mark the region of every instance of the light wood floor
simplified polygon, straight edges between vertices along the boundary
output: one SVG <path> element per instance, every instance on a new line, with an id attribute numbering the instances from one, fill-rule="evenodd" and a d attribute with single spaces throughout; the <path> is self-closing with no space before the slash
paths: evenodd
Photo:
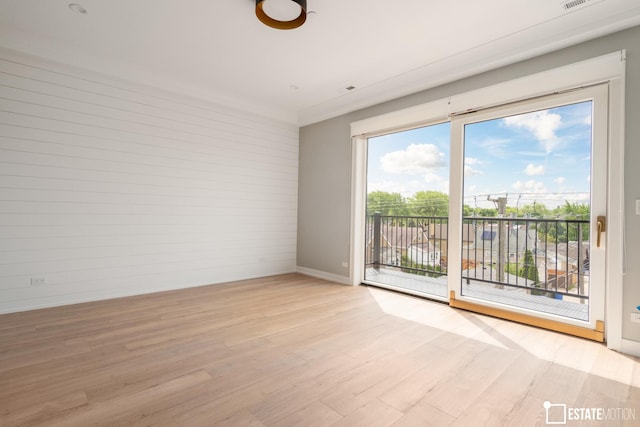
<path id="1" fill-rule="evenodd" d="M 118 425 L 241 426 L 476 426 L 485 425 L 526 426 L 545 425 L 544 401 L 576 407 L 626 408 L 635 410 L 637 419 L 587 425 L 640 425 L 640 360 L 615 353 L 597 343 L 449 308 L 445 305 L 373 288 L 344 286 L 296 274 L 274 277 L 0 316 L 0 426 L 29 425 L 64 426 Z"/>

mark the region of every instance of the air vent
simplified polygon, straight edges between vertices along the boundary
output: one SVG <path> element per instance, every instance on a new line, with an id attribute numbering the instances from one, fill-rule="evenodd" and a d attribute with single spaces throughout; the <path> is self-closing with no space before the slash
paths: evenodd
<path id="1" fill-rule="evenodd" d="M 355 89 L 356 89 L 356 87 L 352 85 L 349 86 L 345 88 L 347 91 L 351 91 Z"/>
<path id="2" fill-rule="evenodd" d="M 573 0 L 563 3 L 563 9 L 565 10 L 569 10 L 584 4 L 587 3 L 588 0 Z"/>

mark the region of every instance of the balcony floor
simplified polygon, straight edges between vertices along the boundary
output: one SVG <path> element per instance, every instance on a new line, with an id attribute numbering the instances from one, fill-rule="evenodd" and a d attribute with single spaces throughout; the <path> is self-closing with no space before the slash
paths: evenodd
<path id="1" fill-rule="evenodd" d="M 566 297 L 562 300 L 558 300 L 544 296 L 531 295 L 525 289 L 511 288 L 498 289 L 492 284 L 470 279 L 468 286 L 465 282 L 462 291 L 462 295 L 473 298 L 560 316 L 585 321 L 589 321 L 589 313 L 588 304 L 581 304 L 577 298 Z M 366 280 L 375 284 L 386 285 L 396 288 L 406 289 L 419 294 L 441 298 L 448 299 L 448 285 L 446 276 L 434 278 L 412 274 L 386 268 L 375 269 L 367 267 L 365 275 Z"/>

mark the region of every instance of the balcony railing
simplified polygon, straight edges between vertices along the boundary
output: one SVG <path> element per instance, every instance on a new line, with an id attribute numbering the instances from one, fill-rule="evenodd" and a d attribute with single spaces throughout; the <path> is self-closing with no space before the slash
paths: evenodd
<path id="1" fill-rule="evenodd" d="M 481 282 L 494 285 L 498 288 L 526 289 L 527 293 L 561 299 L 565 296 L 577 297 L 581 303 L 587 302 L 589 295 L 588 283 L 589 269 L 589 220 L 559 219 L 476 217 L 465 217 L 462 223 L 462 278 L 466 283 Z M 437 277 L 447 275 L 449 242 L 448 217 L 386 216 L 375 214 L 367 216 L 366 241 L 366 267 L 375 269 L 386 268 L 424 276 Z"/>

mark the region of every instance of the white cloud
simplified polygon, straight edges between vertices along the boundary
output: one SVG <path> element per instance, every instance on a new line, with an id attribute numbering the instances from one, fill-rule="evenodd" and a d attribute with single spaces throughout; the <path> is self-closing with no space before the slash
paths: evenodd
<path id="1" fill-rule="evenodd" d="M 437 183 L 441 183 L 445 181 L 445 178 L 433 173 L 426 173 L 424 177 L 424 181 L 427 183 L 432 184 Z"/>
<path id="2" fill-rule="evenodd" d="M 516 181 L 512 186 L 516 191 L 523 193 L 547 193 L 547 190 L 543 182 L 531 180 L 524 182 L 520 181 Z"/>
<path id="3" fill-rule="evenodd" d="M 576 202 L 589 202 L 590 200 L 590 192 L 583 192 L 581 193 L 577 193 L 573 195 L 572 194 L 572 199 Z"/>
<path id="4" fill-rule="evenodd" d="M 545 169 L 543 165 L 539 165 L 537 166 L 532 164 L 528 164 L 524 171 L 525 174 L 529 176 L 542 175 L 544 175 L 545 171 Z"/>
<path id="5" fill-rule="evenodd" d="M 422 183 L 419 189 L 417 187 L 415 191 L 421 191 L 428 190 L 439 191 L 448 194 L 449 192 L 449 179 L 444 177 L 434 174 L 429 173 L 425 175 L 424 182 L 428 185 Z"/>
<path id="6" fill-rule="evenodd" d="M 531 132 L 543 146 L 547 154 L 551 153 L 559 143 L 558 138 L 555 132 L 561 126 L 561 115 L 552 113 L 547 110 L 543 110 L 504 118 L 503 123 L 508 126 L 525 129 Z"/>
<path id="7" fill-rule="evenodd" d="M 472 175 L 479 175 L 483 174 L 483 172 L 479 170 L 475 169 L 468 165 L 465 165 L 464 170 L 465 175 L 471 176 Z"/>
<path id="8" fill-rule="evenodd" d="M 468 165 L 477 165 L 482 163 L 480 159 L 475 158 L 471 157 L 465 157 L 465 164 Z"/>
<path id="9" fill-rule="evenodd" d="M 564 184 L 565 180 L 566 180 L 565 177 L 559 177 L 553 180 L 556 184 L 560 185 Z"/>
<path id="10" fill-rule="evenodd" d="M 370 192 L 379 191 L 383 191 L 391 193 L 399 193 L 406 197 L 413 195 L 417 190 L 419 188 L 424 187 L 424 184 L 420 185 L 414 181 L 410 182 L 388 181 L 371 181 L 367 183 L 367 191 Z"/>
<path id="11" fill-rule="evenodd" d="M 506 149 L 511 141 L 512 140 L 507 139 L 487 138 L 477 144 L 483 147 L 490 156 L 499 158 L 503 159 L 508 157 L 511 153 Z"/>
<path id="12" fill-rule="evenodd" d="M 415 174 L 431 172 L 439 169 L 445 166 L 444 157 L 444 153 L 440 152 L 436 146 L 432 144 L 411 144 L 406 149 L 385 154 L 381 159 L 381 164 L 384 171 L 390 173 L 402 173 Z"/>
<path id="13" fill-rule="evenodd" d="M 465 175 L 469 176 L 472 175 L 480 175 L 484 173 L 480 170 L 476 169 L 471 166 L 473 166 L 482 164 L 482 161 L 476 158 L 470 157 L 465 157 L 464 163 L 465 161 L 464 171 Z"/>

